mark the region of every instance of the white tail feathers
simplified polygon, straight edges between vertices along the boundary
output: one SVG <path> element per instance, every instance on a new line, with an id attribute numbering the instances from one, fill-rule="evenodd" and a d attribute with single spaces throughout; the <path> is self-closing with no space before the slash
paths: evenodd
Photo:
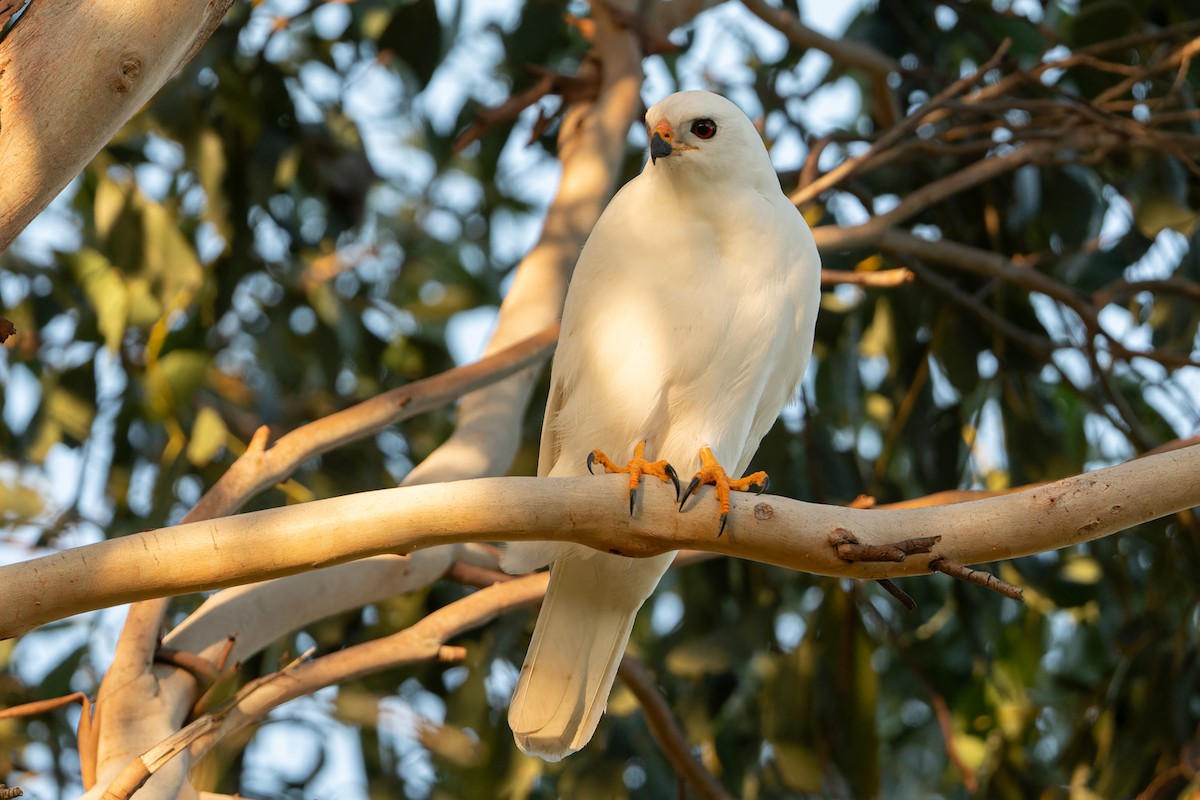
<path id="1" fill-rule="evenodd" d="M 520 750 L 554 762 L 580 749 L 590 740 L 603 713 L 637 613 L 673 559 L 673 552 L 648 559 L 634 559 L 602 553 L 576 545 L 577 550 L 557 559 L 551 566 L 551 579 L 509 712 L 509 722 Z"/>
<path id="2" fill-rule="evenodd" d="M 500 565 L 505 572 L 516 575 L 534 571 L 573 554 L 580 558 L 586 558 L 592 553 L 598 552 L 577 544 L 556 542 L 530 541 L 532 542 L 517 542 L 501 543 Z M 589 551 L 584 553 L 579 551 Z"/>

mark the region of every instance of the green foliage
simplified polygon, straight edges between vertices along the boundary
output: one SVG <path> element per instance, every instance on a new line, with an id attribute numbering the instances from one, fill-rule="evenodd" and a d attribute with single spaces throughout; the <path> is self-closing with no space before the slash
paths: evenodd
<path id="1" fill-rule="evenodd" d="M 465 325 L 496 306 L 552 192 L 553 126 L 526 147 L 535 112 L 496 126 L 458 155 L 452 144 L 477 111 L 531 85 L 530 64 L 572 73 L 588 44 L 563 18 L 579 4 L 539 0 L 498 6 L 425 0 L 362 0 L 347 4 L 237 4 L 206 47 L 90 165 L 64 197 L 0 261 L 0 312 L 20 330 L 0 354 L 0 522 L 7 558 L 173 523 L 217 480 L 262 423 L 281 433 L 382 391 L 450 368 Z M 734 797 L 968 797 L 965 768 L 985 798 L 1189 797 L 1200 730 L 1200 527 L 1188 512 L 1100 542 L 988 567 L 1026 590 L 1026 607 L 939 576 L 903 581 L 919 608 L 907 615 L 878 589 L 724 559 L 673 571 L 638 621 L 632 647 L 652 669 L 691 744 Z M 1168 359 L 1123 359 L 1066 307 L 1021 285 L 863 250 L 826 255 L 826 268 L 870 270 L 911 265 L 953 284 L 953 297 L 924 280 L 889 289 L 839 288 L 824 295 L 814 363 L 801 400 L 770 433 L 755 461 L 785 496 L 843 504 L 866 492 L 883 504 L 949 489 L 1002 489 L 1077 473 L 1197 432 L 1195 344 L 1200 317 L 1200 187 L 1183 152 L 1167 147 L 1116 148 L 1099 160 L 1079 152 L 998 176 L 923 211 L 911 222 L 931 235 L 1009 256 L 1099 309 L 1114 338 Z M 463 638 L 468 660 L 371 676 L 342 687 L 313 728 L 287 727 L 317 753 L 295 775 L 259 753 L 216 756 L 215 789 L 252 796 L 327 796 L 334 740 L 353 739 L 362 755 L 361 797 L 661 798 L 677 791 L 674 772 L 657 747 L 631 693 L 619 685 L 592 745 L 551 766 L 517 755 L 505 723 L 507 694 L 527 645 L 533 615 L 517 612 Z M 902 63 L 891 90 L 907 112 L 989 58 L 1006 36 L 1013 41 L 1004 69 L 1035 68 L 1054 46 L 1070 51 L 1189 20 L 1188 3 L 1093 0 L 1070 4 L 882 2 L 859 11 L 846 32 Z M 834 132 L 829 152 L 842 158 L 884 125 L 869 76 L 785 43 L 737 6 L 725 5 L 686 30 L 684 50 L 651 61 L 656 90 L 711 81 L 763 116 L 781 168 L 794 175 L 813 140 Z M 259 507 L 391 486 L 450 433 L 454 411 L 447 408 L 318 458 L 253 503 Z M 107 648 L 85 644 L 94 616 L 0 644 L 0 705 L 95 689 Z M 72 793 L 75 711 L 0 722 L 0 781 Z M 247 680 L 314 641 L 321 652 L 395 632 L 463 594 L 461 586 L 443 585 L 319 624 L 241 668 Z M 911 150 L 804 209 L 816 224 L 850 224 L 847 208 L 903 197 L 981 157 L 982 152 Z M 1084 101 L 1119 86 L 1125 75 L 1078 64 L 1022 88 L 1026 104 Z M 1200 69 L 1190 61 L 1128 91 L 1137 98 L 1194 97 Z M 1125 68 L 1147 63 L 1175 41 L 1146 37 L 1102 54 Z M 541 399 L 530 409 L 517 470 L 533 472 Z M 1046 345 L 1031 348 L 995 325 L 989 313 Z M 822 92 L 844 116 L 814 116 Z M 1025 107 L 1000 115 L 1019 137 Z M 1183 136 L 1195 120 L 1159 126 Z M 627 179 L 641 164 L 631 142 Z"/>

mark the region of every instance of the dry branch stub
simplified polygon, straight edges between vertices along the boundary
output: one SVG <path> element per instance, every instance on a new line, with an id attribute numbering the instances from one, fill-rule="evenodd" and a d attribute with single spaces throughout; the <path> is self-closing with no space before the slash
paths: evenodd
<path id="1" fill-rule="evenodd" d="M 873 545 L 864 545 L 849 531 L 843 528 L 837 528 L 829 537 L 830 542 L 834 547 L 839 557 L 849 562 L 903 562 L 909 555 L 930 553 L 934 545 L 941 540 L 942 536 L 916 537 L 896 542 Z"/>

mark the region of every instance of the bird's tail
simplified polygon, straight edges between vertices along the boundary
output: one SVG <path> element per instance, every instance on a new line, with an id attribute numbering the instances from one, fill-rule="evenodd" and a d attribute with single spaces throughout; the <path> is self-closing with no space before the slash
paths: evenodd
<path id="1" fill-rule="evenodd" d="M 647 559 L 634 559 L 590 551 L 578 557 L 573 553 L 552 563 L 549 585 L 509 712 L 509 722 L 520 750 L 554 762 L 580 749 L 590 740 L 603 713 L 637 613 L 675 556 L 671 553 Z"/>

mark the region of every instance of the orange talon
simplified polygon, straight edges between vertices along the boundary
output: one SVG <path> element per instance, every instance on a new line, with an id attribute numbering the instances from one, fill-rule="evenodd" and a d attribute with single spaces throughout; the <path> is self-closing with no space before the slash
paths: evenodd
<path id="1" fill-rule="evenodd" d="M 700 449 L 701 466 L 682 495 L 679 505 L 680 511 L 688 498 L 699 486 L 709 484 L 714 485 L 719 505 L 720 521 L 719 537 L 723 534 L 731 507 L 730 491 L 752 491 L 758 494 L 763 493 L 770 483 L 767 473 L 760 471 L 742 478 L 734 479 L 729 478 L 725 470 L 716 459 L 710 448 L 706 446 Z"/>
<path id="2" fill-rule="evenodd" d="M 646 475 L 658 477 L 665 482 L 670 481 L 675 485 L 677 499 L 679 496 L 680 486 L 677 474 L 671 465 L 664 460 L 650 462 L 645 460 L 644 455 L 646 444 L 644 439 L 636 445 L 633 458 L 623 467 L 616 464 L 600 450 L 593 450 L 587 457 L 587 467 L 591 473 L 593 464 L 600 463 L 608 473 L 629 473 L 628 485 L 630 514 L 633 515 L 635 495 L 642 476 Z"/>

